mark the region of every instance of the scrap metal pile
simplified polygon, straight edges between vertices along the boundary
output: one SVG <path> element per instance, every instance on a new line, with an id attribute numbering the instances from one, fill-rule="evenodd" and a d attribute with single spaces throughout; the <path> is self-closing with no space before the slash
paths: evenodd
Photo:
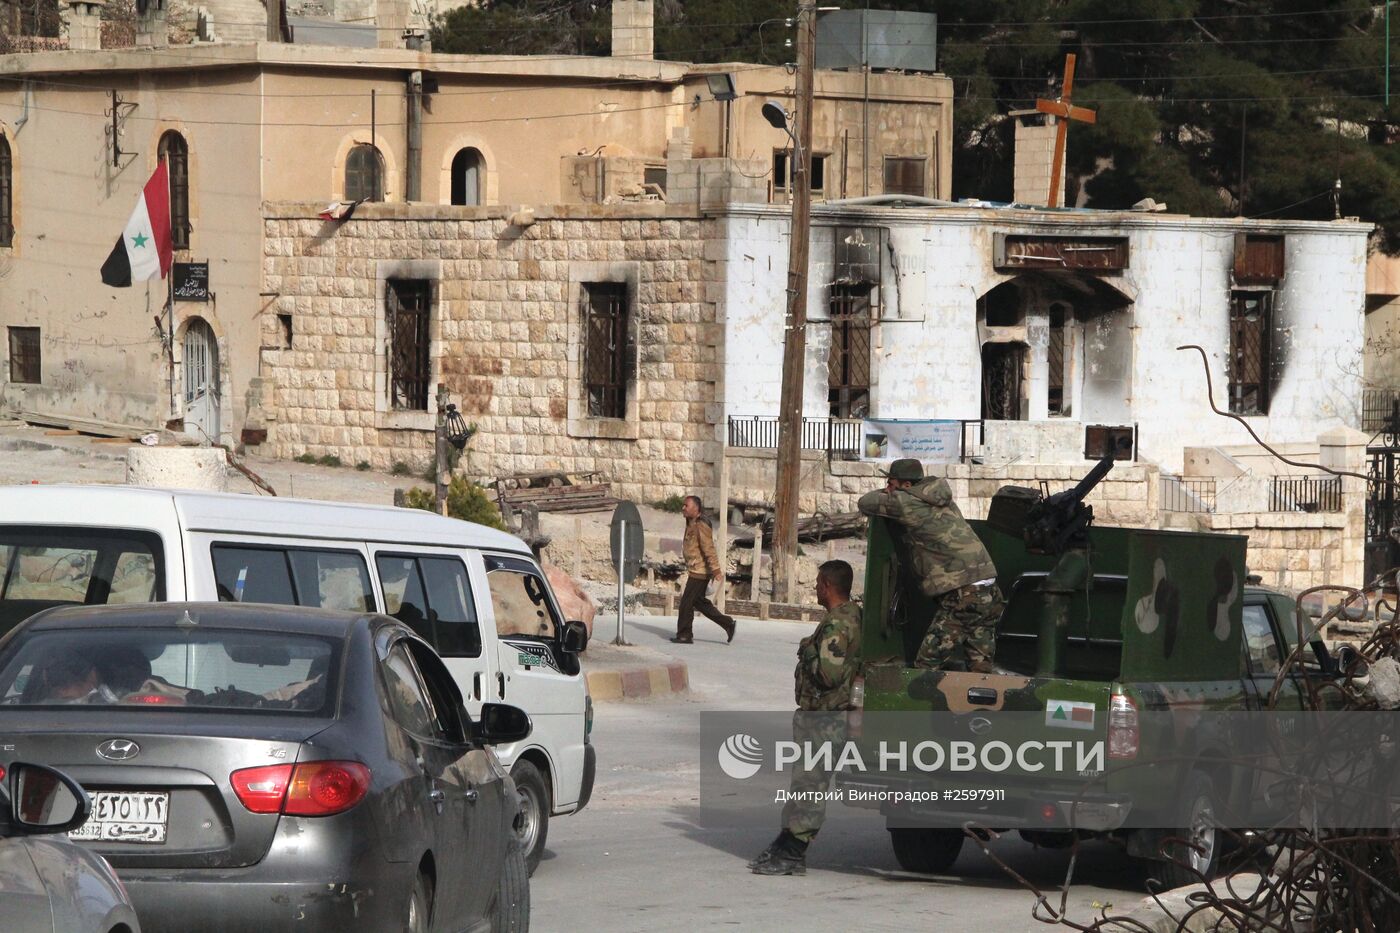
<path id="1" fill-rule="evenodd" d="M 1330 811 L 1329 826 L 1353 825 L 1362 829 L 1287 827 L 1261 828 L 1249 833 L 1220 830 L 1237 845 L 1239 856 L 1220 879 L 1202 882 L 1183 897 L 1165 898 L 1159 884 L 1149 878 L 1150 900 L 1129 915 L 1104 906 L 1091 918 L 1068 917 L 1068 901 L 1079 850 L 1076 842 L 1059 895 L 1044 893 L 989 850 L 995 832 L 969 824 L 964 830 L 1001 869 L 1036 897 L 1032 915 L 1042 922 L 1094 933 L 1181 931 L 1400 931 L 1400 799 L 1395 790 L 1400 764 L 1400 730 L 1361 715 L 1330 718 L 1298 771 L 1279 772 L 1279 787 L 1288 786 L 1313 812 Z M 1395 570 L 1360 589 L 1336 586 L 1316 587 L 1297 596 L 1297 647 L 1284 661 L 1268 700 L 1275 709 L 1291 675 L 1301 685 L 1305 712 L 1380 712 L 1400 710 L 1400 604 L 1393 605 Z M 1335 619 L 1364 617 L 1374 611 L 1376 630 L 1357 650 L 1342 648 L 1332 677 L 1319 677 L 1315 666 L 1309 672 L 1310 644 Z M 1338 601 L 1315 623 L 1301 609 L 1308 596 L 1326 591 Z M 1182 852 L 1188 841 L 1175 836 L 1164 841 L 1162 852 Z M 1364 724 L 1364 736 L 1353 727 Z"/>

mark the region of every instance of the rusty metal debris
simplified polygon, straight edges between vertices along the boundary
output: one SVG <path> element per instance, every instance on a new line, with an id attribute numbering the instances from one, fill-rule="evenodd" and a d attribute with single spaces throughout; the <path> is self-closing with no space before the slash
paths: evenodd
<path id="1" fill-rule="evenodd" d="M 1148 880 L 1148 891 L 1158 911 L 1150 923 L 1141 914 L 1111 913 L 1112 907 L 1099 907 L 1092 917 L 1072 919 L 1068 903 L 1081 843 L 1074 842 L 1064 880 L 1057 893 L 1044 891 L 1005 863 L 989 846 L 999 835 L 984 827 L 966 823 L 964 831 L 997 866 L 1035 898 L 1032 915 L 1038 921 L 1088 933 L 1180 931 L 1361 931 L 1379 933 L 1400 930 L 1400 831 L 1393 818 L 1376 819 L 1376 806 L 1389 815 L 1400 813 L 1400 801 L 1390 791 L 1395 749 L 1379 749 L 1372 743 L 1349 743 L 1346 735 L 1328 735 L 1328 746 L 1343 753 L 1315 755 L 1307 773 L 1280 775 L 1304 795 L 1337 808 L 1360 826 L 1390 825 L 1385 831 L 1283 827 L 1266 828 L 1250 834 L 1221 829 L 1244 853 L 1233 873 L 1201 884 L 1189 894 L 1168 904 L 1154 880 Z M 1388 571 L 1362 589 L 1340 586 L 1315 587 L 1298 595 L 1295 605 L 1298 646 L 1283 662 L 1268 701 L 1273 709 L 1283 686 L 1293 674 L 1307 687 L 1304 710 L 1381 711 L 1400 707 L 1400 690 L 1380 691 L 1370 682 L 1378 671 L 1400 672 L 1400 603 L 1389 603 L 1395 571 Z M 1306 646 L 1336 618 L 1369 613 L 1374 605 L 1377 624 L 1373 634 L 1357 649 L 1341 654 L 1337 677 L 1306 676 Z M 1303 601 L 1321 591 L 1338 594 L 1337 602 L 1315 622 L 1309 622 Z M 1172 836 L 1162 841 L 1161 854 L 1180 852 L 1192 843 Z M 1171 860 L 1190 870 L 1182 855 Z"/>

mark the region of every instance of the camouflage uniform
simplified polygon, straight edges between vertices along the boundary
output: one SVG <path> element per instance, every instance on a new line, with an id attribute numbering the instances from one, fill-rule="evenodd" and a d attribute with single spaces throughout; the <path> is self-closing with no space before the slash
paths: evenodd
<path id="1" fill-rule="evenodd" d="M 984 546 L 963 517 L 953 500 L 949 485 L 943 478 L 924 478 L 908 489 L 872 491 L 859 499 L 858 508 L 863 514 L 889 519 L 896 538 L 905 584 L 917 587 L 922 596 L 932 598 L 932 615 L 914 661 L 917 666 L 938 668 L 959 661 L 969 665 L 990 662 L 997 623 L 1004 603 L 995 582 L 996 568 Z M 890 473 L 897 479 L 923 474 L 917 461 L 897 461 Z M 897 470 L 908 463 L 902 476 Z"/>
<path id="2" fill-rule="evenodd" d="M 853 600 L 829 610 L 814 632 L 802 641 L 798 651 L 798 662 L 795 672 L 795 691 L 798 708 L 793 717 L 793 741 L 799 744 L 808 743 L 815 749 L 825 742 L 832 745 L 832 760 L 839 758 L 841 747 L 846 738 L 846 710 L 852 709 L 852 687 L 859 665 L 862 619 L 860 605 Z M 822 795 L 829 789 L 832 773 L 820 767 L 806 770 L 801 759 L 794 766 L 790 788 L 792 794 L 813 794 L 815 799 L 789 799 L 783 809 L 782 824 L 791 835 L 805 843 L 816 835 L 824 820 L 826 805 Z"/>

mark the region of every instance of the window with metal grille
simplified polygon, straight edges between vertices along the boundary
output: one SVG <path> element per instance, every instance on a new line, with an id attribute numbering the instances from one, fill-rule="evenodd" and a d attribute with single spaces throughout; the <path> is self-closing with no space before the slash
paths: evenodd
<path id="1" fill-rule="evenodd" d="M 40 327 L 8 327 L 9 347 L 9 381 L 14 383 L 37 384 L 41 383 L 41 356 Z"/>
<path id="2" fill-rule="evenodd" d="M 1230 352 L 1228 370 L 1229 410 L 1238 414 L 1267 415 L 1269 403 L 1270 341 L 1274 293 L 1267 291 L 1237 291 L 1232 293 L 1230 319 Z"/>
<path id="3" fill-rule="evenodd" d="M 158 148 L 159 158 L 166 162 L 169 188 L 169 202 L 172 248 L 176 250 L 190 249 L 190 236 L 192 229 L 190 214 L 188 146 L 182 135 L 174 131 L 169 131 L 162 136 Z"/>
<path id="4" fill-rule="evenodd" d="M 384 169 L 383 158 L 375 146 L 368 144 L 360 144 L 353 147 L 347 156 L 345 168 L 345 199 L 352 201 L 380 201 L 383 197 L 383 181 Z"/>
<path id="5" fill-rule="evenodd" d="M 792 162 L 788 150 L 775 150 L 773 157 L 773 200 L 784 200 L 792 193 Z M 812 197 L 819 200 L 824 199 L 827 195 L 825 188 L 825 168 L 829 154 L 817 153 L 812 155 L 809 176 L 809 183 Z"/>
<path id="6" fill-rule="evenodd" d="M 389 339 L 388 346 L 390 402 L 394 409 L 427 411 L 431 377 L 430 344 L 431 282 L 427 280 L 401 280 L 391 279 L 386 282 L 386 311 Z"/>
<path id="7" fill-rule="evenodd" d="M 1065 305 L 1055 304 L 1049 308 L 1049 338 L 1047 352 L 1048 374 L 1048 392 L 1047 403 L 1048 413 L 1052 415 L 1067 415 L 1071 412 L 1065 390 L 1067 333 L 1069 315 Z"/>
<path id="8" fill-rule="evenodd" d="M 869 415 L 871 363 L 872 288 L 868 284 L 848 285 L 832 285 L 830 300 L 831 342 L 828 360 L 828 378 L 830 415 L 839 418 L 863 418 Z"/>
<path id="9" fill-rule="evenodd" d="M 0 247 L 10 247 L 13 243 L 13 171 L 11 151 L 8 140 L 0 135 Z"/>
<path id="10" fill-rule="evenodd" d="M 585 283 L 584 288 L 584 388 L 590 417 L 607 418 L 625 418 L 627 406 L 626 390 L 627 376 L 626 370 L 629 323 L 627 288 L 625 283 Z"/>
<path id="11" fill-rule="evenodd" d="M 885 157 L 883 165 L 884 183 L 884 194 L 902 194 L 914 196 L 924 196 L 926 192 L 925 178 L 927 158 L 922 157 Z"/>

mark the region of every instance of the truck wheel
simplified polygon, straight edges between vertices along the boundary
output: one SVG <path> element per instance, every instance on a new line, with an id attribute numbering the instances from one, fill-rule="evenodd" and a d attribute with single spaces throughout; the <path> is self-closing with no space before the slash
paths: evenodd
<path id="1" fill-rule="evenodd" d="M 1202 875 L 1207 881 L 1214 878 L 1219 866 L 1220 851 L 1223 840 L 1216 823 L 1215 791 L 1210 777 L 1201 771 L 1192 771 L 1188 776 L 1182 798 L 1183 811 L 1189 814 L 1188 826 L 1172 834 L 1192 841 L 1193 847 L 1176 844 L 1167 845 L 1166 850 L 1173 859 L 1169 861 L 1158 861 L 1149 867 L 1149 875 L 1158 879 L 1168 889 L 1200 883 Z"/>
<path id="2" fill-rule="evenodd" d="M 536 766 L 528 760 L 521 759 L 512 769 L 511 774 L 521 798 L 522 816 L 517 836 L 529 873 L 533 874 L 541 859 L 548 833 L 551 805 L 551 798 L 547 782 Z"/>
<path id="3" fill-rule="evenodd" d="M 490 917 L 492 933 L 528 933 L 530 909 L 530 881 L 525 857 L 517 839 L 508 839 L 508 849 Z"/>
<path id="4" fill-rule="evenodd" d="M 965 836 L 961 830 L 916 828 L 889 828 L 892 846 L 897 860 L 902 868 L 908 871 L 920 873 L 942 873 L 948 871 L 956 861 L 962 847 Z"/>

